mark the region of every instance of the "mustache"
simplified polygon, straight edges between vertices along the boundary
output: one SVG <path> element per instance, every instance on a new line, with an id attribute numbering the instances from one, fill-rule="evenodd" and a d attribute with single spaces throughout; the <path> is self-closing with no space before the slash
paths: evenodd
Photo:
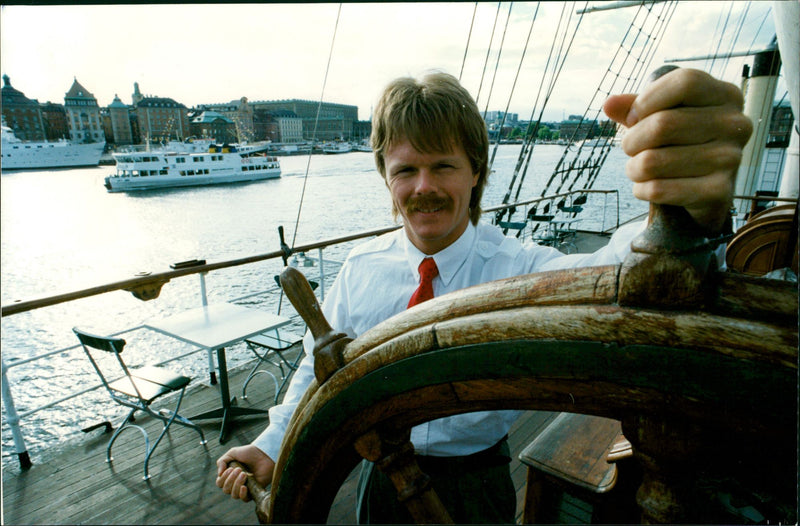
<path id="1" fill-rule="evenodd" d="M 425 195 L 417 197 L 412 197 L 407 200 L 405 204 L 405 208 L 408 213 L 414 212 L 420 210 L 428 210 L 440 208 L 445 208 L 451 205 L 452 201 L 450 198 L 441 196 L 431 195 Z"/>

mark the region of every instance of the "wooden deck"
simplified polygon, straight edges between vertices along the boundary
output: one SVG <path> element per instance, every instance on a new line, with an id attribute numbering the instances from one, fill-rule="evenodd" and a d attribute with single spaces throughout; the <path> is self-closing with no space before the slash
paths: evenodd
<path id="1" fill-rule="evenodd" d="M 3 472 L 3 524 L 257 524 L 253 504 L 232 500 L 215 486 L 216 459 L 230 447 L 250 443 L 266 425 L 266 417 L 238 418 L 227 444 L 219 444 L 219 420 L 213 419 L 196 422 L 204 429 L 208 443 L 202 447 L 196 431 L 173 425 L 150 461 L 151 480 L 143 481 L 144 444 L 140 433 L 127 431 L 114 443 L 114 463 L 105 463 L 105 449 L 110 436 L 99 429 L 91 432 L 55 455 L 47 463 L 37 464 L 25 472 L 13 467 Z M 521 515 L 526 473 L 517 458 L 522 449 L 554 418 L 554 413 L 532 412 L 522 416 L 510 434 L 510 444 L 514 460 L 511 467 L 518 498 L 518 516 Z M 231 391 L 243 406 L 268 407 L 274 395 L 273 383 L 268 376 L 260 375 L 248 385 L 248 400 L 241 400 L 241 387 L 251 364 L 231 373 Z M 219 406 L 218 387 L 195 380 L 183 402 L 181 414 L 191 415 Z M 331 510 L 329 524 L 355 524 L 354 504 L 355 478 L 354 473 L 342 487 Z M 157 437 L 161 424 L 150 417 L 141 417 L 137 423 L 148 429 L 151 437 Z M 109 400 L 109 411 L 115 410 L 115 405 Z"/>

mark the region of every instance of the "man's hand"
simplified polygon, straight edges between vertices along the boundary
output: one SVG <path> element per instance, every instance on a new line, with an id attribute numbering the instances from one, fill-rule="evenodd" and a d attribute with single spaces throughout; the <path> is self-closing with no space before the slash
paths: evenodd
<path id="1" fill-rule="evenodd" d="M 216 480 L 216 484 L 226 494 L 230 494 L 233 499 L 240 499 L 246 502 L 252 500 L 245 484 L 248 475 L 239 468 L 228 467 L 230 461 L 235 460 L 247 467 L 260 485 L 266 487 L 272 480 L 275 463 L 271 458 L 253 445 L 232 448 L 217 460 L 218 471 Z"/>
<path id="2" fill-rule="evenodd" d="M 631 158 L 626 165 L 626 175 L 634 182 L 633 193 L 636 198 L 656 203 L 683 206 L 707 233 L 716 234 L 722 229 L 731 205 L 736 176 L 744 147 L 752 131 L 752 123 L 742 112 L 743 102 L 742 92 L 735 85 L 717 80 L 704 72 L 688 69 L 676 69 L 647 85 L 639 95 L 613 95 L 604 104 L 604 111 L 613 120 L 629 128 L 622 142 L 622 148 Z"/>

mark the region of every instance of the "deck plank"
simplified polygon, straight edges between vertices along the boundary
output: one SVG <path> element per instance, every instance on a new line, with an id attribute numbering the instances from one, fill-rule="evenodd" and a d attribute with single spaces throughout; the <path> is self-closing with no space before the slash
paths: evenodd
<path id="1" fill-rule="evenodd" d="M 144 446 L 141 434 L 133 430 L 124 432 L 113 447 L 114 463 L 105 463 L 105 451 L 110 435 L 97 430 L 80 437 L 46 462 L 25 471 L 6 469 L 3 474 L 3 524 L 170 524 L 257 523 L 252 503 L 241 503 L 223 494 L 215 485 L 216 459 L 230 447 L 247 444 L 257 437 L 268 422 L 266 416 L 238 418 L 226 444 L 219 444 L 219 419 L 197 421 L 209 440 L 205 447 L 199 444 L 199 437 L 194 430 L 174 425 L 150 460 L 150 482 L 143 481 Z M 511 472 L 517 492 L 518 513 L 520 517 L 525 481 L 525 469 L 517 458 L 522 449 L 553 419 L 553 412 L 528 412 L 513 426 L 509 442 L 512 454 Z M 242 406 L 269 407 L 274 396 L 274 384 L 268 376 L 259 376 L 248 385 L 248 400 L 241 400 L 241 387 L 253 364 L 248 362 L 230 374 L 231 392 Z M 355 493 L 358 467 L 341 486 L 327 521 L 332 524 L 355 523 Z M 204 379 L 195 380 L 188 390 L 181 409 L 183 415 L 192 415 L 219 405 L 218 387 L 203 383 Z M 154 440 L 160 431 L 161 422 L 142 416 L 136 423 L 145 427 Z M 109 414 L 115 405 L 109 401 Z"/>

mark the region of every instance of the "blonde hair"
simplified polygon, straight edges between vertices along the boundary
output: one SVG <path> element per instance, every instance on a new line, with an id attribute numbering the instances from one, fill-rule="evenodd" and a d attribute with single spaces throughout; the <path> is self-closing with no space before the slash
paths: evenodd
<path id="1" fill-rule="evenodd" d="M 441 72 L 431 72 L 418 80 L 410 77 L 402 77 L 391 82 L 385 89 L 374 111 L 372 121 L 371 143 L 378 172 L 386 179 L 385 155 L 389 148 L 406 139 L 416 150 L 425 153 L 452 151 L 454 145 L 460 144 L 469 159 L 473 173 L 479 176 L 470 198 L 470 220 L 477 225 L 481 214 L 480 203 L 488 175 L 488 161 L 489 141 L 485 123 L 473 98 L 454 76 Z M 398 214 L 393 204 L 393 214 Z"/>

